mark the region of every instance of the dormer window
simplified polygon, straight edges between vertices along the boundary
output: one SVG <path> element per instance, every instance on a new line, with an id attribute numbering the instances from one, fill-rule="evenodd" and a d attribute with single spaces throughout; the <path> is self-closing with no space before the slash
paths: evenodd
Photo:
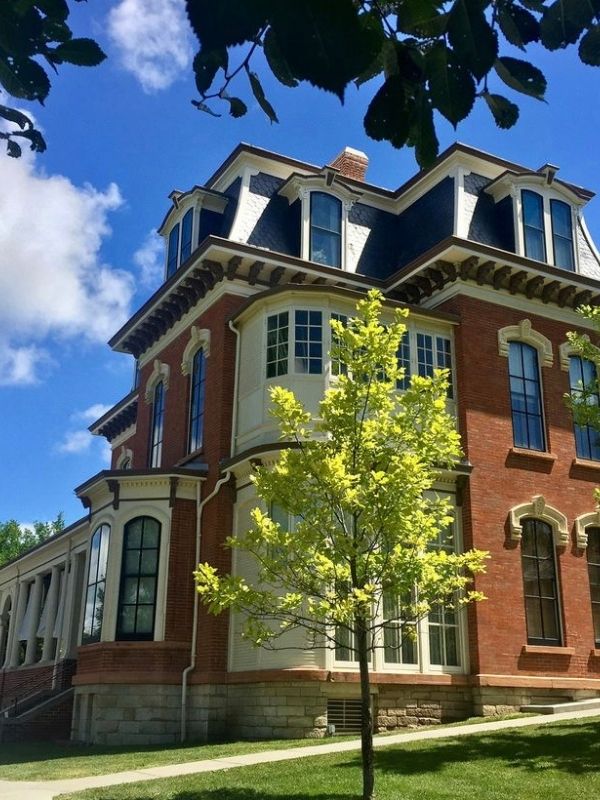
<path id="1" fill-rule="evenodd" d="M 539 261 L 550 261 L 554 266 L 573 271 L 575 267 L 574 258 L 572 216 L 571 206 L 564 202 L 553 198 L 549 200 L 548 207 L 544 208 L 544 197 L 540 194 L 530 190 L 523 190 L 521 194 L 524 248 L 526 256 Z M 547 259 L 547 242 L 549 238 L 551 258 Z M 548 217 L 550 222 L 550 230 L 547 231 L 545 222 Z"/>
<path id="2" fill-rule="evenodd" d="M 340 200 L 323 192 L 314 192 L 310 193 L 310 260 L 319 263 L 333 267 L 341 267 L 342 245 L 342 204 Z"/>
<path id="3" fill-rule="evenodd" d="M 527 257 L 565 270 L 576 271 L 578 263 L 578 241 L 575 235 L 580 209 L 593 195 L 586 190 L 556 179 L 557 167 L 548 164 L 535 172 L 516 172 L 507 170 L 485 187 L 485 192 L 493 197 L 497 204 L 511 196 L 514 216 L 516 252 Z"/>
<path id="4" fill-rule="evenodd" d="M 169 235 L 168 242 L 167 267 L 167 272 L 166 277 L 169 278 L 176 272 L 178 264 L 179 234 L 180 226 L 178 222 L 172 229 Z"/>
<path id="5" fill-rule="evenodd" d="M 183 217 L 181 231 L 181 242 L 179 264 L 183 264 L 191 254 L 192 250 L 193 211 L 193 209 L 189 209 Z"/>
<path id="6" fill-rule="evenodd" d="M 555 199 L 551 199 L 550 204 L 554 258 L 554 262 L 555 266 L 574 271 L 575 267 L 574 256 L 572 218 L 571 207 L 567 204 L 561 201 Z"/>
<path id="7" fill-rule="evenodd" d="M 540 194 L 525 189 L 522 193 L 522 208 L 524 235 L 525 256 L 540 261 L 546 261 L 546 255 L 544 221 L 543 200 Z"/>
<path id="8" fill-rule="evenodd" d="M 346 251 L 346 232 L 349 212 L 353 205 L 362 195 L 345 184 L 335 168 L 325 167 L 321 173 L 314 175 L 300 175 L 294 172 L 279 190 L 279 194 L 287 199 L 290 204 L 301 201 L 300 257 L 330 268 L 345 269 L 350 268 Z"/>

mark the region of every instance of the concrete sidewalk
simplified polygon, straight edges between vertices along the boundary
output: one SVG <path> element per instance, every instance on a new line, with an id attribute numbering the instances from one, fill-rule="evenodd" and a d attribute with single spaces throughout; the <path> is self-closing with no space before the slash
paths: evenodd
<path id="1" fill-rule="evenodd" d="M 360 749 L 360 740 L 347 741 L 270 751 L 177 764 L 145 768 L 138 770 L 89 777 L 41 782 L 20 782 L 0 781 L 0 799 L 5 800 L 52 800 L 56 795 L 94 788 L 107 787 L 122 784 L 217 771 L 265 763 L 329 754 L 355 751 Z M 548 715 L 541 715 L 454 727 L 430 728 L 377 737 L 375 741 L 375 747 L 386 747 L 397 744 L 432 739 L 452 738 L 552 723 L 564 720 L 600 717 L 598 708 L 585 711 L 573 711 Z"/>

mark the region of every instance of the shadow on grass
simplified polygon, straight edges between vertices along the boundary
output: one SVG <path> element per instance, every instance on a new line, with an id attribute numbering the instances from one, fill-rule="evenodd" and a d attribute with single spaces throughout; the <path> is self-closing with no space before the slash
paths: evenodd
<path id="1" fill-rule="evenodd" d="M 215 789 L 205 789 L 185 791 L 170 796 L 169 800 L 359 800 L 360 794 L 334 794 L 330 792 L 306 795 L 306 790 L 291 794 L 288 790 L 284 793 L 273 793 L 263 790 L 256 790 L 245 786 L 239 787 L 226 787 Z M 148 796 L 138 795 L 135 800 L 156 800 L 156 796 Z M 102 800 L 115 800 L 108 789 L 102 796 Z"/>
<path id="2" fill-rule="evenodd" d="M 589 772 L 599 773 L 600 768 L 600 722 L 562 724 L 558 727 L 545 727 L 534 730 L 519 729 L 502 733 L 471 735 L 452 740 L 443 740 L 419 743 L 418 747 L 407 749 L 398 744 L 392 749 L 376 750 L 376 770 L 381 773 L 394 772 L 407 776 L 425 773 L 435 773 L 451 763 L 479 762 L 493 760 L 513 769 L 540 773 L 550 770 L 560 771 L 573 775 L 582 775 Z M 354 759 L 343 764 L 347 767 L 356 767 L 357 763 Z"/>

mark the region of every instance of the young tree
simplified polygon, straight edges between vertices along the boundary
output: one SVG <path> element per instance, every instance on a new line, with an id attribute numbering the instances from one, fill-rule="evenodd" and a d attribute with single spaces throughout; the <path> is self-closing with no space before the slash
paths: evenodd
<path id="1" fill-rule="evenodd" d="M 359 664 L 362 707 L 363 799 L 368 800 L 374 795 L 373 728 L 370 691 L 370 655 L 380 645 L 384 630 L 394 627 L 404 636 L 414 635 L 415 622 L 440 605 L 455 605 L 482 598 L 467 588 L 473 573 L 482 571 L 486 554 L 475 550 L 459 554 L 439 546 L 453 519 L 450 504 L 432 490 L 442 469 L 451 469 L 460 457 L 459 439 L 453 418 L 446 413 L 447 374 L 439 370 L 430 378 L 412 376 L 409 388 L 401 394 L 396 388 L 403 375 L 397 356 L 407 312 L 396 309 L 389 324 L 382 321 L 382 296 L 375 290 L 357 305 L 357 316 L 346 323 L 331 321 L 337 343 L 331 357 L 339 366 L 339 378 L 322 400 L 318 418 L 312 418 L 290 391 L 274 386 L 271 397 L 283 440 L 288 444 L 273 469 L 258 467 L 252 477 L 257 493 L 269 510 L 276 504 L 296 519 L 293 532 L 259 507 L 252 511 L 253 529 L 229 540 L 228 545 L 245 552 L 256 563 L 256 580 L 252 583 L 237 575 L 219 575 L 211 564 L 200 564 L 195 575 L 198 593 L 213 614 L 230 609 L 245 616 L 245 635 L 254 645 L 277 647 L 277 639 L 293 629 L 306 630 L 308 647 L 352 646 Z"/>
<path id="2" fill-rule="evenodd" d="M 64 518 L 61 511 L 54 520 L 49 522 L 34 521 L 32 528 L 22 526 L 15 520 L 10 520 L 4 523 L 0 523 L 0 567 L 59 532 L 64 528 Z"/>

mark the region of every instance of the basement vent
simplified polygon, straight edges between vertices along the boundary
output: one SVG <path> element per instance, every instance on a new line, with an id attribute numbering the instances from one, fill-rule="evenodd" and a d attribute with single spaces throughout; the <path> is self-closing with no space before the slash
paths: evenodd
<path id="1" fill-rule="evenodd" d="M 329 699 L 327 702 L 327 719 L 328 725 L 335 726 L 335 734 L 360 733 L 361 727 L 361 703 L 360 699 Z"/>

